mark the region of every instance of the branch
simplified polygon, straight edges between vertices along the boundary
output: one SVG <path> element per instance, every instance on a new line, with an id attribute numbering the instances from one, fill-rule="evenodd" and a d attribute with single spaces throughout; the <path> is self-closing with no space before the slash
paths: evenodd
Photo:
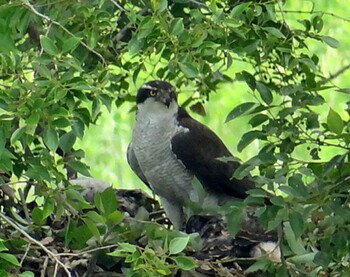
<path id="1" fill-rule="evenodd" d="M 102 61 L 105 66 L 107 64 L 103 56 L 98 52 L 90 47 L 86 44 L 79 38 L 77 37 L 61 24 L 58 22 L 43 14 L 36 10 L 34 6 L 28 1 L 25 1 L 24 6 L 29 9 L 35 14 L 40 17 L 46 20 L 50 23 L 55 25 L 62 29 L 62 30 L 71 36 L 76 38 L 80 40 L 79 41 L 80 44 L 91 52 L 98 56 Z"/>
<path id="2" fill-rule="evenodd" d="M 117 8 L 123 11 L 126 11 L 118 2 L 114 0 L 110 0 Z"/>
<path id="3" fill-rule="evenodd" d="M 120 245 L 118 244 L 110 244 L 112 245 L 108 245 L 94 248 L 86 250 L 80 251 L 75 252 L 77 253 L 57 253 L 56 256 L 64 256 L 81 257 L 83 255 L 92 253 L 98 251 L 115 247 L 117 247 Z"/>
<path id="4" fill-rule="evenodd" d="M 320 14 L 334 17 L 341 20 L 348 22 L 350 22 L 350 19 L 349 19 L 342 17 L 330 12 L 319 11 L 315 11 L 311 10 L 312 11 L 307 11 L 289 10 L 283 10 L 283 11 L 285 14 L 288 13 L 307 14 Z"/>
<path id="5" fill-rule="evenodd" d="M 208 6 L 204 3 L 198 2 L 200 1 L 193 0 L 189 0 L 189 2 L 195 5 L 199 8 L 202 8 L 206 10 L 209 10 Z"/>
<path id="6" fill-rule="evenodd" d="M 68 277 L 71 277 L 71 274 L 67 267 L 57 258 L 57 255 L 52 252 L 40 242 L 32 237 L 19 226 L 8 217 L 2 213 L 0 213 L 0 218 L 1 218 L 9 224 L 15 229 L 28 239 L 31 242 L 37 245 L 45 252 L 55 261 L 56 265 L 60 265 L 64 270 L 67 274 Z"/>
<path id="7" fill-rule="evenodd" d="M 320 82 L 321 84 L 322 85 L 323 85 L 335 79 L 339 76 L 343 74 L 346 71 L 350 69 L 350 64 L 347 65 L 340 69 L 336 72 L 332 74 L 333 73 L 330 73 L 329 77 L 325 79 Z"/>

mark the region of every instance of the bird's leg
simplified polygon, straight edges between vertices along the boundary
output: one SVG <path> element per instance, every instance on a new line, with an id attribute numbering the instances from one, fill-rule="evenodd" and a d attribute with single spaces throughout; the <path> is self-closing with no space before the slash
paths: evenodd
<path id="1" fill-rule="evenodd" d="M 169 219 L 173 225 L 175 230 L 183 230 L 184 228 L 185 219 L 182 207 L 183 206 L 179 203 L 175 202 L 171 202 L 167 199 L 162 197 L 160 197 L 161 202 L 164 208 L 166 214 Z"/>

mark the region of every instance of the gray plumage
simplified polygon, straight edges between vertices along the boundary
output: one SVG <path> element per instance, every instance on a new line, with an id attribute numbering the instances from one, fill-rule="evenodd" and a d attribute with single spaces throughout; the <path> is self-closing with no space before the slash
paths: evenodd
<path id="1" fill-rule="evenodd" d="M 195 176 L 209 195 L 203 204 L 217 205 L 224 198 L 228 197 L 245 198 L 247 190 L 255 187 L 253 183 L 246 179 L 240 180 L 232 178 L 233 173 L 238 166 L 239 162 L 222 162 L 217 158 L 226 157 L 232 157 L 231 153 L 217 136 L 207 127 L 190 117 L 187 112 L 178 105 L 174 89 L 169 83 L 161 81 L 152 81 L 145 84 L 139 89 L 136 100 L 137 106 L 136 121 L 132 134 L 132 140 L 128 148 L 127 158 L 130 166 L 139 178 L 159 196 L 167 215 L 176 229 L 184 228 L 185 218 L 183 208 L 187 206 L 189 201 L 197 202 L 199 197 L 191 184 Z"/>

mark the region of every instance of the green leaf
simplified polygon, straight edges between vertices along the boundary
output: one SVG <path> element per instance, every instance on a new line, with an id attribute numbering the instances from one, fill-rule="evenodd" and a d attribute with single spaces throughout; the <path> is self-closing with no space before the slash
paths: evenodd
<path id="1" fill-rule="evenodd" d="M 64 134 L 60 137 L 59 145 L 62 150 L 66 153 L 68 153 L 72 151 L 72 148 L 76 140 L 76 137 L 74 133 L 73 132 L 69 132 Z"/>
<path id="2" fill-rule="evenodd" d="M 112 224 L 113 225 L 117 224 L 121 222 L 123 220 L 124 216 L 119 210 L 117 210 L 115 211 L 110 213 L 107 217 L 108 223 Z"/>
<path id="3" fill-rule="evenodd" d="M 323 175 L 327 175 L 333 168 L 342 168 L 342 166 L 346 157 L 346 155 L 334 155 L 336 156 L 332 157 L 330 161 L 326 163 L 325 167 L 324 165 Z"/>
<path id="4" fill-rule="evenodd" d="M 86 217 L 92 220 L 93 222 L 98 223 L 103 223 L 103 225 L 106 221 L 105 217 L 102 216 L 95 211 L 89 211 L 86 213 Z"/>
<path id="5" fill-rule="evenodd" d="M 258 91 L 263 101 L 268 105 L 270 105 L 273 99 L 273 96 L 270 89 L 264 84 L 260 82 L 257 81 L 256 84 L 256 88 Z"/>
<path id="6" fill-rule="evenodd" d="M 11 136 L 10 140 L 11 144 L 13 144 L 18 140 L 21 138 L 24 133 L 26 129 L 26 126 L 22 126 L 24 127 L 21 127 L 15 130 Z"/>
<path id="7" fill-rule="evenodd" d="M 327 253 L 323 252 L 319 251 L 321 252 L 317 252 L 314 258 L 313 262 L 316 264 L 325 268 L 327 268 L 329 264 L 331 261 L 331 259 Z"/>
<path id="8" fill-rule="evenodd" d="M 244 2 L 246 3 L 242 3 L 238 5 L 234 6 L 235 7 L 231 10 L 230 17 L 235 18 L 233 17 L 237 17 L 242 14 L 243 10 L 244 11 L 250 6 L 251 2 Z"/>
<path id="9" fill-rule="evenodd" d="M 244 209 L 242 208 L 236 207 L 232 207 L 227 217 L 227 222 L 228 230 L 231 236 L 233 237 L 237 234 L 241 227 L 241 223 L 246 214 Z"/>
<path id="10" fill-rule="evenodd" d="M 265 121 L 269 120 L 269 117 L 267 115 L 263 114 L 258 114 L 256 115 L 250 119 L 248 123 L 249 123 L 253 128 L 258 126 L 265 122 Z"/>
<path id="11" fill-rule="evenodd" d="M 295 189 L 289 186 L 285 185 L 280 185 L 278 188 L 279 190 L 288 195 L 293 197 L 298 198 L 299 196 L 299 195 L 295 190 Z"/>
<path id="12" fill-rule="evenodd" d="M 125 256 L 125 253 L 135 253 L 137 250 L 136 246 L 132 244 L 128 243 L 119 243 L 119 245 L 118 249 L 108 254 L 108 255 L 113 256 Z"/>
<path id="13" fill-rule="evenodd" d="M 245 81 L 252 91 L 254 91 L 256 88 L 256 83 L 255 79 L 253 75 L 246 71 L 242 71 L 242 72 L 236 74 L 236 77 L 238 81 Z"/>
<path id="14" fill-rule="evenodd" d="M 182 237 L 176 237 L 171 240 L 169 246 L 169 252 L 172 256 L 172 254 L 177 254 L 183 251 L 186 247 L 189 241 L 190 236 L 186 236 Z"/>
<path id="15" fill-rule="evenodd" d="M 52 200 L 50 199 L 52 198 L 47 198 L 44 206 L 43 207 L 43 211 L 42 215 L 43 219 L 45 219 L 51 215 L 53 213 L 54 209 L 54 204 Z"/>
<path id="16" fill-rule="evenodd" d="M 106 216 L 110 215 L 111 214 L 116 211 L 118 207 L 115 193 L 111 187 L 109 187 L 102 192 L 95 194 L 94 201 L 95 204 L 100 213 Z"/>
<path id="17" fill-rule="evenodd" d="M 269 264 L 270 262 L 266 259 L 262 259 L 260 260 L 259 260 L 253 264 L 248 268 L 245 271 L 246 275 L 247 273 L 251 273 L 261 270 L 265 270 Z"/>
<path id="18" fill-rule="evenodd" d="M 139 54 L 143 47 L 145 43 L 145 39 L 138 39 L 135 35 L 133 38 L 129 40 L 128 45 L 128 51 L 131 56 L 133 56 L 137 54 Z"/>
<path id="19" fill-rule="evenodd" d="M 72 130 L 75 135 L 79 138 L 82 139 L 84 135 L 85 127 L 84 123 L 79 119 L 78 118 L 74 118 L 72 121 Z"/>
<path id="20" fill-rule="evenodd" d="M 45 50 L 44 51 L 51 55 L 58 55 L 59 53 L 58 49 L 53 41 L 49 38 L 45 36 L 41 35 L 40 38 L 41 47 Z"/>
<path id="21" fill-rule="evenodd" d="M 139 26 L 137 36 L 137 40 L 140 40 L 146 37 L 150 34 L 152 33 L 154 26 L 154 21 L 152 17 L 148 16 L 143 19 Z"/>
<path id="22" fill-rule="evenodd" d="M 195 78 L 199 73 L 196 67 L 193 65 L 189 63 L 179 63 L 179 66 L 184 75 L 189 78 Z"/>
<path id="23" fill-rule="evenodd" d="M 5 260 L 11 264 L 16 266 L 20 266 L 20 264 L 15 256 L 11 254 L 5 253 L 0 253 L 0 260 Z"/>
<path id="24" fill-rule="evenodd" d="M 35 224 L 41 226 L 45 223 L 45 219 L 43 217 L 43 210 L 41 208 L 37 207 L 35 207 L 32 211 L 32 219 Z"/>
<path id="25" fill-rule="evenodd" d="M 191 270 L 197 267 L 197 265 L 193 259 L 188 257 L 183 256 L 180 256 L 172 258 L 180 269 L 185 270 Z"/>
<path id="26" fill-rule="evenodd" d="M 34 273 L 29 271 L 25 271 L 23 272 L 17 276 L 21 277 L 35 277 Z"/>
<path id="27" fill-rule="evenodd" d="M 293 252 L 297 255 L 302 255 L 307 253 L 300 238 L 296 238 L 294 233 L 291 227 L 289 222 L 284 222 L 284 232 L 286 240 L 289 246 Z"/>
<path id="28" fill-rule="evenodd" d="M 77 172 L 80 173 L 85 176 L 91 176 L 89 169 L 87 165 L 79 161 L 74 160 L 67 162 L 67 165 Z"/>
<path id="29" fill-rule="evenodd" d="M 312 20 L 312 24 L 314 29 L 317 33 L 321 32 L 322 29 L 324 24 L 323 21 L 322 17 L 320 15 L 316 15 Z"/>
<path id="30" fill-rule="evenodd" d="M 289 219 L 290 225 L 294 233 L 296 239 L 297 238 L 298 238 L 303 234 L 304 230 L 304 220 L 302 216 L 299 212 L 295 211 L 293 211 L 289 213 Z"/>
<path id="31" fill-rule="evenodd" d="M 78 46 L 81 39 L 80 39 L 76 37 L 70 37 L 69 39 L 65 40 L 62 47 L 62 51 L 65 53 L 66 52 L 75 50 L 77 46 Z"/>
<path id="32" fill-rule="evenodd" d="M 183 18 L 177 18 L 172 21 L 170 27 L 170 34 L 174 35 L 175 36 L 180 35 L 184 30 Z"/>
<path id="33" fill-rule="evenodd" d="M 237 146 L 237 150 L 240 152 L 251 143 L 256 139 L 263 138 L 265 137 L 262 132 L 257 130 L 254 130 L 244 134 L 239 142 Z"/>
<path id="34" fill-rule="evenodd" d="M 0 239 L 0 252 L 2 252 L 8 250 L 8 249 L 3 243 L 4 240 Z"/>
<path id="35" fill-rule="evenodd" d="M 50 126 L 46 126 L 48 127 L 45 127 L 43 135 L 43 140 L 45 144 L 51 151 L 55 152 L 57 149 L 59 141 L 57 131 L 56 133 L 55 129 Z"/>
<path id="36" fill-rule="evenodd" d="M 322 36 L 321 38 L 323 42 L 324 42 L 330 46 L 330 47 L 334 48 L 338 48 L 340 44 L 339 41 L 329 36 Z"/>
<path id="37" fill-rule="evenodd" d="M 226 123 L 240 116 L 245 113 L 252 108 L 255 104 L 254 102 L 245 102 L 247 103 L 243 103 L 237 106 L 232 110 L 230 112 L 226 118 L 225 123 Z"/>
<path id="38" fill-rule="evenodd" d="M 33 111 L 31 115 L 26 119 L 26 124 L 31 125 L 32 125 L 36 126 L 40 119 L 40 113 L 38 112 Z"/>
<path id="39" fill-rule="evenodd" d="M 331 108 L 330 109 L 327 118 L 327 125 L 330 131 L 331 131 L 337 134 L 341 134 L 344 127 L 344 123 L 340 115 Z"/>
<path id="40" fill-rule="evenodd" d="M 82 219 L 95 238 L 100 242 L 101 240 L 101 235 L 99 229 L 98 229 L 96 224 L 91 220 L 87 218 L 84 218 Z"/>
<path id="41" fill-rule="evenodd" d="M 306 197 L 308 194 L 308 192 L 302 179 L 302 175 L 300 174 L 293 174 L 288 180 L 288 185 L 294 189 L 297 194 L 298 197 Z"/>
<path id="42" fill-rule="evenodd" d="M 160 12 L 162 12 L 166 9 L 168 5 L 168 1 L 166 0 L 151 0 L 152 5 L 154 10 Z"/>
<path id="43" fill-rule="evenodd" d="M 284 34 L 278 29 L 274 27 L 264 27 L 261 29 L 263 29 L 272 35 L 280 39 L 283 38 L 285 38 Z"/>

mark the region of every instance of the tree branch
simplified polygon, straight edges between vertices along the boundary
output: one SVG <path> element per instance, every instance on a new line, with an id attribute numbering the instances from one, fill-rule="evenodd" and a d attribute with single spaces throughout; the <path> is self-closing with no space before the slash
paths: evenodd
<path id="1" fill-rule="evenodd" d="M 117 8 L 125 12 L 126 11 L 118 2 L 114 0 L 110 0 Z"/>
<path id="2" fill-rule="evenodd" d="M 312 11 L 307 11 L 289 10 L 284 10 L 282 11 L 286 14 L 287 13 L 306 14 L 320 14 L 334 17 L 341 20 L 348 22 L 350 22 L 350 19 L 344 18 L 346 17 L 339 16 L 333 13 L 329 12 L 320 11 L 316 11 L 310 10 Z"/>
<path id="3" fill-rule="evenodd" d="M 320 82 L 321 84 L 322 85 L 323 85 L 335 79 L 341 75 L 346 71 L 350 69 L 350 64 L 347 65 L 340 69 L 336 72 L 332 74 L 331 72 L 329 76 L 329 77 L 325 79 Z"/>
<path id="4" fill-rule="evenodd" d="M 107 64 L 103 56 L 98 52 L 90 47 L 79 38 L 77 37 L 61 24 L 58 22 L 43 14 L 36 10 L 34 6 L 28 1 L 25 1 L 25 2 L 23 5 L 30 10 L 35 14 L 40 17 L 46 20 L 50 23 L 55 25 L 62 29 L 62 30 L 73 37 L 77 38 L 78 39 L 80 44 L 91 52 L 93 53 L 101 59 L 104 65 L 106 65 Z"/>

